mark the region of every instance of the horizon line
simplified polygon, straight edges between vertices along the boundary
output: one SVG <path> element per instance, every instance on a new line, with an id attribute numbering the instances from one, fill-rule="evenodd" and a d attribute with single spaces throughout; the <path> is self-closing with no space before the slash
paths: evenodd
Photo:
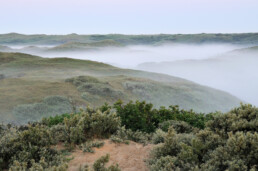
<path id="1" fill-rule="evenodd" d="M 75 33 L 59 34 L 53 33 L 49 34 L 41 33 L 31 33 L 33 34 L 27 33 L 9 32 L 7 33 L 0 33 L 0 35 L 6 35 L 11 34 L 24 35 L 28 36 L 35 35 L 44 35 L 48 36 L 57 35 L 63 36 L 68 35 L 86 35 L 84 36 L 91 35 L 130 35 L 134 36 L 139 35 L 147 35 L 145 36 L 152 35 L 193 35 L 210 34 L 218 34 L 222 35 L 237 34 L 258 34 L 258 32 L 208 32 L 190 33 L 162 33 L 144 34 L 145 33 L 139 34 L 134 34 L 116 33 L 102 33 L 104 34 L 98 33 L 93 33 L 89 34 L 83 33 Z"/>

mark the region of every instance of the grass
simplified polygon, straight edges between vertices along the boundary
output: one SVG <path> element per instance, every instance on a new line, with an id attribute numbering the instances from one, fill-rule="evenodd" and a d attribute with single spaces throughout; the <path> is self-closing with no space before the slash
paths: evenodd
<path id="1" fill-rule="evenodd" d="M 152 103 L 156 106 L 161 106 L 178 105 L 185 109 L 193 109 L 198 112 L 210 112 L 216 110 L 226 111 L 240 103 L 238 99 L 224 92 L 196 84 L 186 80 L 171 76 L 141 71 L 122 69 L 105 64 L 91 61 L 70 59 L 68 58 L 56 58 L 50 59 L 19 53 L 0 53 L 0 73 L 6 77 L 0 80 L 0 116 L 1 121 L 9 119 L 16 120 L 12 112 L 17 105 L 28 104 L 41 103 L 45 97 L 52 96 L 63 96 L 70 99 L 76 106 L 98 106 L 108 102 L 111 104 L 120 99 L 126 102 L 133 100 L 145 100 Z"/>

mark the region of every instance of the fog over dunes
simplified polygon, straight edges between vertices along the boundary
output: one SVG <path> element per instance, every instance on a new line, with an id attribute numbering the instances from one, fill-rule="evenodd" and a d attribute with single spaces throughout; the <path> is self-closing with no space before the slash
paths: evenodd
<path id="1" fill-rule="evenodd" d="M 246 102 L 258 105 L 258 73 L 258 67 L 257 69 L 258 61 L 258 52 L 257 48 L 249 48 L 241 50 L 237 50 L 227 53 L 216 56 L 212 58 L 206 59 L 194 59 L 188 60 L 170 61 L 155 63 L 145 63 L 141 64 L 136 68 L 143 70 L 156 72 L 163 73 L 180 77 L 205 85 L 222 90 L 226 91 L 238 97 Z"/>
<path id="2" fill-rule="evenodd" d="M 56 48 L 53 46 L 45 45 L 35 46 L 13 46 L 13 51 L 15 51 L 37 55 L 49 58 L 56 57 L 67 57 L 77 59 L 91 60 L 110 64 L 118 67 L 145 70 L 147 71 L 167 74 L 187 79 L 206 86 L 226 91 L 238 97 L 244 101 L 258 105 L 258 91 L 256 88 L 258 85 L 258 78 L 256 65 L 258 64 L 257 51 L 249 52 L 249 49 L 245 50 L 236 51 L 236 49 L 240 49 L 248 47 L 253 45 L 245 44 L 238 45 L 228 44 L 175 44 L 151 45 L 117 46 L 103 46 L 99 47 L 94 44 L 94 46 L 88 46 L 84 49 L 80 48 L 76 48 L 76 42 L 73 46 L 69 46 L 64 49 Z"/>
<path id="3" fill-rule="evenodd" d="M 61 49 L 56 48 L 53 46 L 46 45 L 34 46 L 35 45 L 27 46 L 8 46 L 13 48 L 13 51 L 28 53 L 45 57 L 68 57 L 78 59 L 84 59 L 107 63 L 112 64 L 119 67 L 132 68 L 136 67 L 139 64 L 149 62 L 154 62 L 173 61 L 189 59 L 205 59 L 239 48 L 248 46 L 246 45 L 217 44 L 165 44 L 157 46 L 152 46 L 140 45 L 119 47 L 115 46 L 111 47 L 96 47 L 86 48 L 83 50 L 79 48 Z"/>

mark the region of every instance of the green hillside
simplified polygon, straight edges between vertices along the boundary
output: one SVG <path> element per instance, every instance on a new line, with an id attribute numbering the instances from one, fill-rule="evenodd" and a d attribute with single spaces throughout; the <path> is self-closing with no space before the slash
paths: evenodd
<path id="1" fill-rule="evenodd" d="M 169 42 L 172 43 L 199 43 L 197 44 L 204 43 L 222 43 L 245 44 L 258 44 L 258 33 L 229 34 L 176 34 L 172 35 L 168 34 L 150 35 L 123 35 L 119 34 L 97 35 L 80 35 L 76 34 L 62 35 L 47 35 L 43 34 L 33 35 L 26 35 L 14 33 L 7 34 L 0 34 L 0 44 L 40 44 L 38 45 L 47 44 L 62 44 L 70 42 L 76 42 L 87 43 L 105 40 L 113 40 L 120 43 L 124 45 L 141 44 L 147 44 L 151 45 L 165 43 Z"/>
<path id="2" fill-rule="evenodd" d="M 139 99 L 151 102 L 156 106 L 161 106 L 178 105 L 184 109 L 193 109 L 198 112 L 227 111 L 231 108 L 238 105 L 240 100 L 227 93 L 207 87 L 199 85 L 183 79 L 166 75 L 140 71 L 123 69 L 118 68 L 102 63 L 90 61 L 65 58 L 43 58 L 26 54 L 18 53 L 0 53 L 0 72 L 3 76 L 0 82 L 0 120 L 17 120 L 20 113 L 34 114 L 35 110 L 40 117 L 45 115 L 50 116 L 64 111 L 59 111 L 60 106 L 68 106 L 66 113 L 79 107 L 87 105 L 98 106 L 106 102 L 113 103 L 120 99 L 126 102 Z M 53 99 L 61 102 L 57 104 L 52 103 Z"/>
<path id="3" fill-rule="evenodd" d="M 108 47 L 122 47 L 123 45 L 113 40 L 102 40 L 100 41 L 88 43 L 72 42 L 71 42 L 56 46 L 47 50 L 51 51 L 73 51 L 94 50 L 99 48 Z"/>

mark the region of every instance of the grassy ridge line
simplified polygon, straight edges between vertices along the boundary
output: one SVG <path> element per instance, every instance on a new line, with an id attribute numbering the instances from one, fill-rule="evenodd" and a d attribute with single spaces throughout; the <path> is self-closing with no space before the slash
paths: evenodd
<path id="1" fill-rule="evenodd" d="M 87 43 L 99 41 L 103 40 L 107 40 L 107 39 L 116 41 L 124 45 L 141 44 L 158 44 L 167 42 L 176 43 L 224 43 L 245 44 L 258 44 L 258 33 L 253 33 L 231 34 L 178 34 L 172 35 L 168 34 L 150 35 L 123 35 L 119 34 L 97 35 L 80 35 L 76 34 L 62 35 L 47 35 L 43 34 L 33 35 L 26 35 L 14 33 L 7 34 L 0 34 L 0 44 L 61 44 L 71 42 L 76 42 Z"/>

